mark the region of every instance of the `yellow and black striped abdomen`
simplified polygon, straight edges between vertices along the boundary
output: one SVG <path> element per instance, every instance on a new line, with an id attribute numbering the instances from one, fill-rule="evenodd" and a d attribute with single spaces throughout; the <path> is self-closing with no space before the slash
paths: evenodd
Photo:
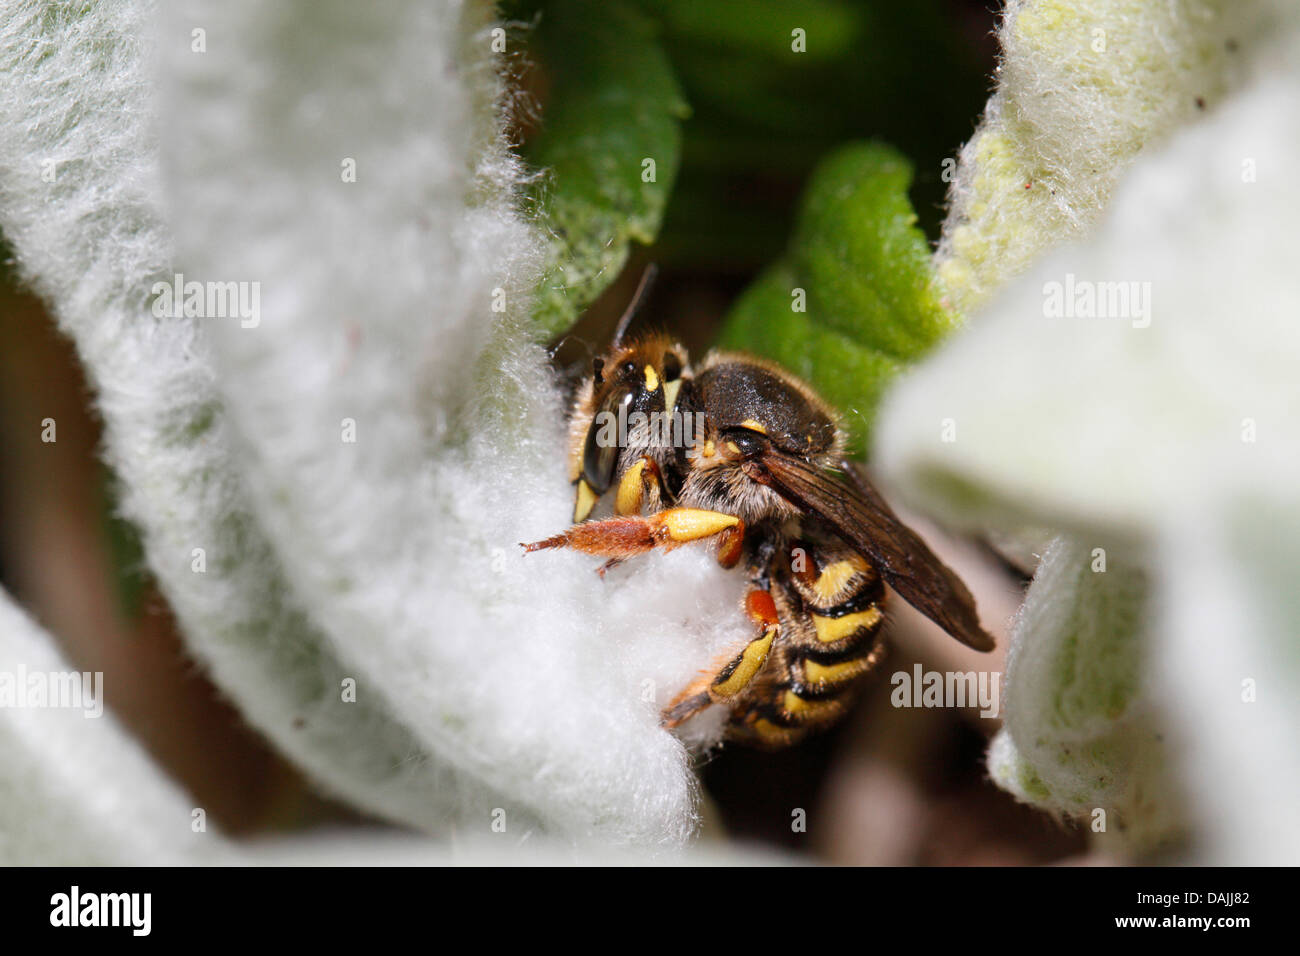
<path id="1" fill-rule="evenodd" d="M 732 719 L 733 735 L 768 746 L 785 746 L 839 719 L 851 703 L 863 677 L 884 653 L 878 639 L 883 621 L 884 586 L 877 569 L 860 556 L 840 546 L 801 546 L 792 550 L 790 573 L 772 581 L 771 588 L 780 619 L 780 630 L 767 667 L 738 704 Z"/>

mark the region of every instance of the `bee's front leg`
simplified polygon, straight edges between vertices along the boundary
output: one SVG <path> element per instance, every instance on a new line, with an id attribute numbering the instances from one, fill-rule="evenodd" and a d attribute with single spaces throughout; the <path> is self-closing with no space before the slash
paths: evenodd
<path id="1" fill-rule="evenodd" d="M 620 515 L 633 515 L 641 513 L 645 504 L 650 503 L 650 510 L 657 510 L 666 499 L 661 470 L 652 457 L 643 456 L 626 470 L 618 484 L 615 501 L 615 512 Z"/>
<path id="2" fill-rule="evenodd" d="M 672 508 L 648 516 L 628 515 L 578 524 L 561 533 L 540 541 L 521 545 L 527 554 L 539 550 L 564 547 L 607 558 L 622 559 L 649 551 L 657 547 L 667 551 L 689 542 L 729 532 L 721 541 L 725 544 L 743 533 L 743 523 L 738 517 L 704 509 Z"/>
<path id="3" fill-rule="evenodd" d="M 746 615 L 759 627 L 759 633 L 737 654 L 729 652 L 715 662 L 674 698 L 661 714 L 661 725 L 670 728 L 676 727 L 713 703 L 726 703 L 744 691 L 766 662 L 779 628 L 779 619 L 774 601 L 769 591 L 756 588 L 747 593 L 744 607 Z"/>
<path id="4" fill-rule="evenodd" d="M 662 473 L 654 458 L 644 456 L 626 470 L 618 485 L 615 508 L 616 513 L 623 516 L 640 515 L 644 506 L 648 504 L 653 512 L 672 499 L 664 485 Z M 726 568 L 733 568 L 743 555 L 744 537 L 744 522 L 737 519 L 736 523 L 717 532 L 717 555 L 719 563 Z M 597 571 L 603 577 L 607 570 L 621 562 L 622 557 L 614 557 Z"/>

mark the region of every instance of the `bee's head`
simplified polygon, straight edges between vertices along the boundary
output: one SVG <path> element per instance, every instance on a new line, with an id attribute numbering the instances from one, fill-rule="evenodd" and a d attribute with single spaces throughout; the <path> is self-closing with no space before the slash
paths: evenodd
<path id="1" fill-rule="evenodd" d="M 685 350 L 666 336 L 652 336 L 630 345 L 618 345 L 593 361 L 591 376 L 579 387 L 571 428 L 573 451 L 571 474 L 577 485 L 575 521 L 585 520 L 597 498 L 611 486 L 623 460 L 640 457 L 657 440 L 662 423 L 671 415 L 688 366 Z"/>

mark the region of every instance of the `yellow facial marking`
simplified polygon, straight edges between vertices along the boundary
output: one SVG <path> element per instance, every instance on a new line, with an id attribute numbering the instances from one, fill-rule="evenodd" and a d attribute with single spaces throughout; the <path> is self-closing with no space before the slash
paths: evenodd
<path id="1" fill-rule="evenodd" d="M 702 452 L 703 457 L 710 458 L 714 456 L 716 452 L 716 446 L 712 439 L 706 441 L 703 447 Z"/>
<path id="2" fill-rule="evenodd" d="M 665 410 L 669 415 L 673 411 L 682 382 L 680 378 L 677 380 L 665 383 L 664 388 Z"/>
<path id="3" fill-rule="evenodd" d="M 741 427 L 766 435 L 767 431 L 763 425 L 754 419 L 747 419 L 741 422 Z"/>
<path id="4" fill-rule="evenodd" d="M 849 660 L 829 665 L 823 665 L 811 660 L 804 661 L 804 683 L 815 685 L 825 683 L 834 684 L 858 676 L 870 668 L 872 662 L 869 656 L 857 659 Z"/>
<path id="5" fill-rule="evenodd" d="M 624 474 L 618 486 L 615 506 L 617 514 L 624 515 L 639 514 L 642 506 L 644 489 L 643 482 L 643 474 L 646 460 L 642 458 L 633 464 Z"/>
<path id="6" fill-rule="evenodd" d="M 659 385 L 659 379 L 656 372 L 650 365 L 646 365 L 645 370 L 645 381 L 647 390 L 652 392 L 658 389 Z"/>
<path id="7" fill-rule="evenodd" d="M 741 661 L 724 682 L 713 684 L 712 693 L 722 697 L 731 697 L 746 687 L 766 660 L 776 633 L 776 627 L 768 629 L 762 638 L 752 641 L 740 655 Z"/>
<path id="8" fill-rule="evenodd" d="M 732 453 L 737 455 L 741 454 L 741 450 L 737 444 L 729 440 L 726 444 L 727 449 Z"/>
<path id="9" fill-rule="evenodd" d="M 835 562 L 825 567 L 813 585 L 818 604 L 824 607 L 833 605 L 845 586 L 857 572 L 867 569 L 863 559 L 855 557 Z"/>
<path id="10" fill-rule="evenodd" d="M 573 520 L 575 524 L 584 521 L 591 512 L 599 497 L 583 478 L 578 480 Z"/>
<path id="11" fill-rule="evenodd" d="M 831 643 L 846 638 L 860 628 L 873 627 L 881 618 L 881 610 L 877 607 L 872 607 L 863 611 L 849 614 L 837 618 L 825 617 L 816 614 L 812 615 L 818 640 L 824 643 Z"/>
<path id="12" fill-rule="evenodd" d="M 694 509 L 675 509 L 664 513 L 663 521 L 671 538 L 676 541 L 689 541 L 709 536 L 737 524 L 739 520 L 737 517 L 708 510 Z"/>

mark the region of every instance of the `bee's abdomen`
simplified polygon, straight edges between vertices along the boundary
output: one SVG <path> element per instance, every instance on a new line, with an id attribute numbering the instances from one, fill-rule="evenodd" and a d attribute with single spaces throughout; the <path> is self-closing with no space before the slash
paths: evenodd
<path id="1" fill-rule="evenodd" d="M 780 613 L 782 632 L 781 646 L 767 673 L 732 718 L 733 735 L 770 746 L 787 746 L 813 731 L 838 721 L 853 701 L 863 676 L 880 660 L 884 650 L 879 640 L 883 620 L 884 587 L 875 568 L 855 554 L 839 554 L 832 560 L 816 563 L 816 572 L 800 574 L 773 589 Z"/>
<path id="2" fill-rule="evenodd" d="M 789 582 L 804 608 L 819 617 L 839 619 L 864 610 L 869 604 L 878 603 L 883 597 L 883 584 L 877 569 L 862 556 L 841 547 L 835 548 L 799 543 L 791 551 L 791 571 Z"/>

